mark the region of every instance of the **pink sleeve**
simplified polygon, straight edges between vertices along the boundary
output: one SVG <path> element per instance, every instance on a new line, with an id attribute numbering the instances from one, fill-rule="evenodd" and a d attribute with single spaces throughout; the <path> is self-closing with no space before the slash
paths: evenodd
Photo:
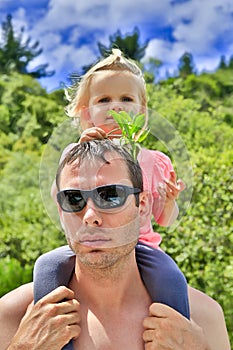
<path id="1" fill-rule="evenodd" d="M 174 171 L 170 158 L 162 152 L 144 149 L 142 149 L 138 160 L 141 166 L 143 172 L 143 176 L 144 190 L 148 191 L 152 194 L 153 198 L 152 213 L 156 222 L 160 216 L 163 210 L 164 206 L 164 199 L 159 195 L 158 188 L 158 183 L 164 183 L 164 179 L 170 179 L 170 173 Z"/>
<path id="2" fill-rule="evenodd" d="M 170 179 L 170 173 L 175 171 L 174 170 L 170 158 L 163 153 L 155 150 L 154 155 L 154 174 L 152 184 L 153 203 L 152 208 L 152 213 L 156 222 L 157 222 L 163 211 L 164 207 L 164 198 L 163 198 L 159 195 L 158 188 L 158 183 L 161 182 L 165 182 L 162 180 L 166 179 Z"/>
<path id="3" fill-rule="evenodd" d="M 170 172 L 175 170 L 174 169 L 172 163 L 169 157 L 163 153 L 158 151 L 154 151 L 155 159 L 155 163 L 157 166 L 157 162 L 163 171 L 165 177 L 169 178 L 170 176 Z"/>
<path id="4" fill-rule="evenodd" d="M 163 182 L 164 179 L 170 179 L 170 173 L 175 171 L 174 170 L 173 166 L 169 157 L 163 153 L 158 151 L 150 151 L 153 158 L 153 174 L 151 190 L 152 194 L 156 196 L 157 198 L 158 194 L 157 188 L 159 182 Z"/>
<path id="5" fill-rule="evenodd" d="M 149 150 L 142 148 L 138 156 L 138 160 L 142 170 L 143 176 L 144 190 L 146 190 L 153 194 L 154 198 L 159 196 L 157 188 L 159 182 L 164 182 L 164 178 L 170 179 L 170 172 L 174 170 L 170 158 L 162 152 L 151 150 Z"/>

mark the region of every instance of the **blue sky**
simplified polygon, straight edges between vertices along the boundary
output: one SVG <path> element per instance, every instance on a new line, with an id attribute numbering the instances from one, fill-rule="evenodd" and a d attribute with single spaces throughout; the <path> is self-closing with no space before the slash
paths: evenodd
<path id="1" fill-rule="evenodd" d="M 9 12 L 13 17 L 13 25 L 18 30 L 24 25 L 26 37 L 30 36 L 32 41 L 39 40 L 43 53 L 32 62 L 30 68 L 45 63 L 49 63 L 48 70 L 55 70 L 56 74 L 52 77 L 40 80 L 41 84 L 49 91 L 58 88 L 63 83 L 69 83 L 67 78 L 73 71 L 80 72 L 83 66 L 93 63 L 98 56 L 97 42 L 108 45 L 110 36 L 120 29 L 122 34 L 132 33 L 136 26 L 140 32 L 140 40 L 142 44 L 149 40 L 149 44 L 144 59 L 145 63 L 150 57 L 159 58 L 163 63 L 159 74 L 164 75 L 166 71 L 172 73 L 177 69 L 178 61 L 184 52 L 191 52 L 193 56 L 195 65 L 198 71 L 213 71 L 218 65 L 222 54 L 228 59 L 233 53 L 233 0 L 227 0 L 30 0 L 0 0 L 0 18 L 3 22 Z"/>

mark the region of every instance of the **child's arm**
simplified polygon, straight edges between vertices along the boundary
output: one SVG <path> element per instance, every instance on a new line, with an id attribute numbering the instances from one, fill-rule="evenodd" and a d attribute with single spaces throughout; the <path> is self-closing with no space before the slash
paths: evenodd
<path id="1" fill-rule="evenodd" d="M 164 179 L 165 184 L 161 183 L 158 186 L 158 191 L 162 198 L 164 198 L 164 206 L 162 211 L 161 214 L 157 220 L 157 223 L 162 226 L 169 226 L 174 223 L 179 213 L 179 209 L 176 200 L 178 197 L 180 192 L 184 190 L 185 189 L 185 185 L 181 179 L 180 181 L 180 179 L 176 181 L 176 175 L 174 171 L 170 171 L 170 179 Z M 156 207 L 157 203 L 155 201 L 153 205 L 155 205 Z"/>

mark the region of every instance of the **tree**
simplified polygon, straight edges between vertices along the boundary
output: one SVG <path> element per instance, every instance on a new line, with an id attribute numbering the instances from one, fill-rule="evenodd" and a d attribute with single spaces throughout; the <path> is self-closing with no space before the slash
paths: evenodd
<path id="1" fill-rule="evenodd" d="M 227 67 L 226 60 L 224 55 L 222 55 L 220 59 L 220 62 L 218 68 L 221 69 L 227 69 Z"/>
<path id="2" fill-rule="evenodd" d="M 99 42 L 97 43 L 99 51 L 101 56 L 98 59 L 105 57 L 111 53 L 113 48 L 119 48 L 127 58 L 130 58 L 138 62 L 144 57 L 146 49 L 148 45 L 148 41 L 142 45 L 139 42 L 140 32 L 136 26 L 131 34 L 127 34 L 123 35 L 119 29 L 115 34 L 109 36 L 110 43 L 109 46 L 105 46 L 105 45 Z M 92 65 L 83 66 L 82 69 L 85 74 L 88 70 L 92 67 L 93 63 Z M 76 78 L 77 74 L 73 74 L 70 79 Z"/>
<path id="3" fill-rule="evenodd" d="M 233 55 L 232 55 L 229 60 L 228 67 L 229 69 L 233 69 Z"/>
<path id="4" fill-rule="evenodd" d="M 179 76 L 183 78 L 185 78 L 189 75 L 193 74 L 195 71 L 194 66 L 193 57 L 191 53 L 185 52 L 181 57 L 179 60 L 178 68 L 179 72 Z"/>
<path id="5" fill-rule="evenodd" d="M 8 74 L 9 72 L 14 71 L 18 72 L 22 74 L 27 74 L 32 76 L 35 78 L 48 77 L 53 75 L 55 71 L 46 71 L 48 64 L 43 64 L 37 67 L 31 72 L 28 71 L 28 65 L 33 59 L 41 54 L 43 50 L 39 46 L 39 41 L 35 41 L 34 43 L 31 43 L 31 37 L 28 37 L 24 42 L 23 37 L 24 31 L 24 27 L 21 28 L 19 35 L 16 34 L 12 24 L 12 15 L 7 15 L 6 21 L 2 23 L 2 33 L 3 41 L 0 47 L 0 73 L 4 73 Z"/>
<path id="6" fill-rule="evenodd" d="M 123 52 L 125 56 L 139 62 L 141 61 L 145 54 L 145 51 L 148 45 L 148 41 L 142 45 L 139 42 L 140 33 L 137 27 L 135 27 L 132 33 L 133 34 L 129 34 L 123 35 L 120 30 L 117 30 L 117 32 L 109 37 L 110 43 L 108 47 L 98 42 L 98 47 L 100 52 L 103 57 L 107 55 L 105 54 L 111 52 L 112 48 L 118 48 Z"/>
<path id="7" fill-rule="evenodd" d="M 31 138 L 35 138 L 36 142 L 46 143 L 57 124 L 64 120 L 64 109 L 65 101 L 62 99 L 61 92 L 56 94 L 52 94 L 49 99 L 46 91 L 34 78 L 29 75 L 13 72 L 9 75 L 2 75 L 0 82 L 0 137 L 2 137 L 1 132 L 7 135 L 12 139 L 13 145 L 9 145 L 8 148 L 15 147 L 18 141 L 20 142 L 21 146 L 29 143 L 33 144 Z"/>

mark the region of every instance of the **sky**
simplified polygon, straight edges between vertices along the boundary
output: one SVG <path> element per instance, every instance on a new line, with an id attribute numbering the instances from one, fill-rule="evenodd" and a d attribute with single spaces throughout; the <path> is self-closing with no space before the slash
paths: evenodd
<path id="1" fill-rule="evenodd" d="M 74 72 L 81 72 L 83 66 L 94 63 L 99 56 L 98 42 L 108 46 L 110 42 L 108 37 L 120 30 L 123 35 L 132 34 L 135 28 L 138 28 L 140 35 L 140 43 L 144 44 L 148 41 L 145 57 L 143 59 L 145 64 L 150 57 L 159 59 L 163 63 L 159 71 L 162 78 L 168 72 L 172 75 L 177 68 L 180 57 L 186 52 L 190 52 L 193 56 L 195 67 L 198 72 L 215 70 L 220 62 L 220 57 L 224 55 L 227 62 L 233 54 L 233 0 L 227 0 L 16 0 L 0 0 L 0 16 L 1 24 L 6 18 L 7 14 L 11 14 L 13 25 L 16 31 L 20 31 L 21 26 L 25 28 L 25 39 L 31 36 L 31 43 L 39 40 L 40 46 L 43 50 L 42 54 L 32 61 L 28 68 L 32 69 L 41 64 L 49 63 L 47 70 L 55 70 L 54 76 L 47 78 L 40 79 L 40 84 L 48 90 L 52 91 L 70 83 L 68 77 Z"/>

